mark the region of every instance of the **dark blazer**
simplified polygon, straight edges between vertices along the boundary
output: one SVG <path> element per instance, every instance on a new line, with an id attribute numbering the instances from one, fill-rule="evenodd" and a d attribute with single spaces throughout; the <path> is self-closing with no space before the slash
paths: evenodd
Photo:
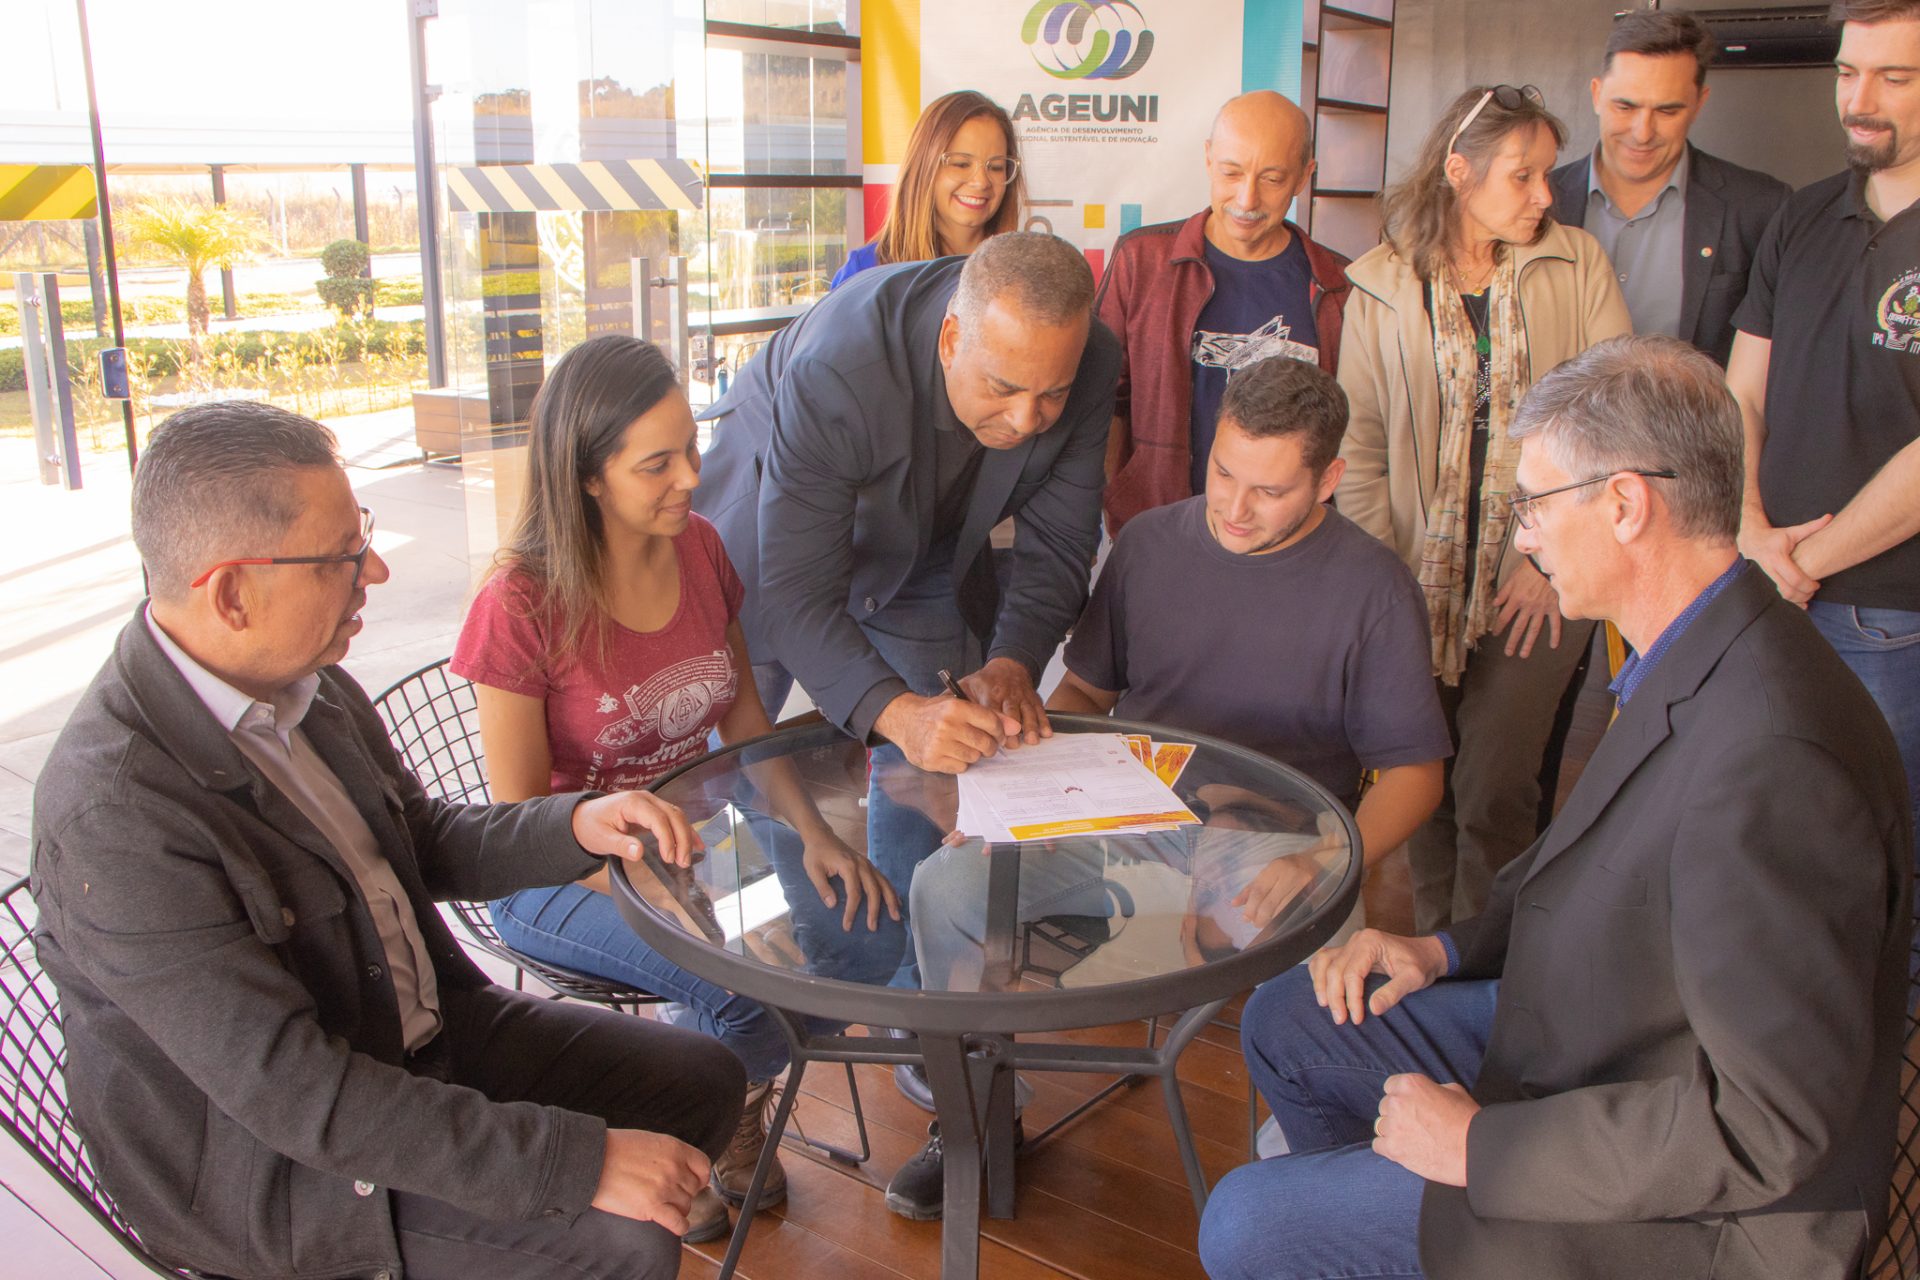
<path id="1" fill-rule="evenodd" d="M 136 615 L 57 740 L 35 790 L 32 867 L 40 958 L 61 996 L 72 1107 L 103 1182 L 156 1257 L 224 1276 L 329 1277 L 400 1273 L 387 1188 L 429 1194 L 478 1215 L 509 1220 L 583 1213 L 597 1188 L 607 1127 L 599 1118 L 523 1103 L 505 1105 L 407 1069 L 398 1008 L 377 929 L 341 856 L 293 804 L 246 761 Z M 409 898 L 432 960 L 450 1041 L 516 995 L 490 985 L 449 933 L 434 899 L 482 899 L 579 878 L 598 864 L 570 835 L 575 794 L 510 805 L 455 806 L 430 798 L 399 762 L 367 697 L 345 672 L 327 667 L 302 729 L 368 823 Z"/>
<path id="2" fill-rule="evenodd" d="M 1463 978 L 1502 978 L 1488 1049 L 1472 1093 L 1484 1107 L 1469 1128 L 1466 1189 L 1428 1185 L 1419 1228 L 1423 1268 L 1434 1280 L 1833 1279 L 1856 1276 L 1885 1218 L 1905 1017 L 1914 841 L 1904 779 L 1892 736 L 1868 695 L 1806 618 L 1751 564 L 1686 629 L 1608 730 L 1562 813 L 1539 841 L 1497 877 L 1486 912 L 1454 927 Z"/>
<path id="3" fill-rule="evenodd" d="M 1686 188 L 1681 290 L 1680 335 L 1725 367 L 1735 334 L 1732 318 L 1744 296 L 1752 256 L 1770 220 L 1792 191 L 1780 180 L 1711 155 L 1689 144 L 1689 180 Z M 1556 169 L 1548 177 L 1554 195 L 1553 218 L 1569 226 L 1584 227 L 1588 208 L 1591 154 Z"/>
<path id="4" fill-rule="evenodd" d="M 909 688 L 868 642 L 859 624 L 886 606 L 926 560 L 936 507 L 936 429 L 965 430 L 951 410 L 937 348 L 939 330 L 965 259 L 951 258 L 872 269 L 845 283 L 777 335 L 705 416 L 717 424 L 694 507 L 716 526 L 747 591 L 741 617 L 753 658 L 777 661 L 796 677 L 829 720 L 865 739 L 881 706 Z M 1120 362 L 1119 342 L 1095 319 L 1066 406 L 1053 427 L 1010 450 L 985 451 L 953 556 L 957 608 L 989 656 L 1015 656 L 1037 677 L 1083 606 L 1097 538 L 1106 438 Z M 1010 582 L 1002 600 L 986 552 L 992 527 L 1016 515 Z"/>

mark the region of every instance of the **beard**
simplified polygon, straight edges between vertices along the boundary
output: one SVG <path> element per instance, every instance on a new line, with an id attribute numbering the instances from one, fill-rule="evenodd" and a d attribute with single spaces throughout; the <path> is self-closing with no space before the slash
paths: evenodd
<path id="1" fill-rule="evenodd" d="M 1847 115 L 1842 118 L 1843 127 L 1881 128 L 1886 130 L 1885 140 L 1872 144 L 1860 144 L 1849 139 L 1846 145 L 1846 160 L 1849 167 L 1859 173 L 1868 174 L 1893 167 L 1898 156 L 1900 140 L 1898 133 L 1889 120 L 1869 116 Z"/>

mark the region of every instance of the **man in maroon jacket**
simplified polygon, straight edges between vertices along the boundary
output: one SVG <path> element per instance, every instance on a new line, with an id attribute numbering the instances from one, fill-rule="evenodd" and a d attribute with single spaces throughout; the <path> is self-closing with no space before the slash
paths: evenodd
<path id="1" fill-rule="evenodd" d="M 1119 239 L 1096 300 L 1098 317 L 1122 340 L 1124 354 L 1109 442 L 1105 512 L 1111 533 L 1139 512 L 1205 491 L 1204 469 L 1227 376 L 1235 368 L 1281 353 L 1316 362 L 1330 374 L 1336 369 L 1342 310 L 1350 286 L 1344 274 L 1347 259 L 1315 243 L 1285 217 L 1296 195 L 1306 188 L 1314 167 L 1309 121 L 1296 105 L 1278 93 L 1263 90 L 1230 100 L 1217 115 L 1205 151 L 1211 198 L 1207 209 L 1183 221 L 1140 227 Z"/>

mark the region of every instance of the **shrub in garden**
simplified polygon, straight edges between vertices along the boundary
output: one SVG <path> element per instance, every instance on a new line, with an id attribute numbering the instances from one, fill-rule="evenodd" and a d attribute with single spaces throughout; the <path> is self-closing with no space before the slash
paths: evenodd
<path id="1" fill-rule="evenodd" d="M 375 281 L 362 276 L 370 261 L 369 247 L 363 242 L 348 238 L 333 241 L 323 249 L 319 259 L 327 277 L 316 282 L 316 289 L 322 301 L 348 319 L 358 313 L 371 316 L 375 297 Z"/>

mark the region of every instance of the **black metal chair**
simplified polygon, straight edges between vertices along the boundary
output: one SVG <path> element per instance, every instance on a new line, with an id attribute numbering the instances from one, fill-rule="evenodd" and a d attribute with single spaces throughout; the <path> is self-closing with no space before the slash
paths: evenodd
<path id="1" fill-rule="evenodd" d="M 398 755 L 430 794 L 455 803 L 487 803 L 490 799 L 476 703 L 473 683 L 448 671 L 446 658 L 407 674 L 373 700 Z M 561 996 L 633 1012 L 644 1004 L 666 1003 L 664 997 L 592 975 L 562 968 L 516 951 L 501 939 L 485 904 L 455 900 L 448 905 L 475 946 L 514 968 L 516 990 L 521 988 L 528 972 Z M 851 1064 L 846 1069 L 861 1146 L 858 1153 L 798 1132 L 798 1141 L 844 1163 L 862 1164 L 872 1155 Z"/>
<path id="2" fill-rule="evenodd" d="M 1906 1043 L 1903 1054 L 1895 1163 L 1891 1180 L 1887 1228 L 1873 1255 L 1868 1280 L 1911 1280 L 1920 1274 L 1920 1006 L 1920 915 L 1917 911 L 1914 921 L 1914 939 L 1911 950 Z"/>
<path id="3" fill-rule="evenodd" d="M 56 993 L 40 966 L 31 936 L 35 912 L 25 877 L 0 890 L 0 990 L 4 990 L 5 1008 L 0 1013 L 0 1126 L 135 1258 L 160 1277 L 194 1280 L 196 1273 L 169 1268 L 150 1255 L 98 1179 L 70 1112 L 64 1075 L 67 1057 Z"/>
<path id="4" fill-rule="evenodd" d="M 412 672 L 374 699 L 397 753 L 431 796 L 458 803 L 488 803 L 490 796 L 478 730 L 477 707 L 472 683 L 449 673 L 444 659 Z M 503 942 L 484 903 L 453 901 L 448 904 L 475 947 L 512 967 L 516 989 L 521 989 L 528 972 L 562 996 L 631 1011 L 643 1004 L 662 1003 L 664 998 L 590 975 L 560 968 L 519 952 Z"/>

